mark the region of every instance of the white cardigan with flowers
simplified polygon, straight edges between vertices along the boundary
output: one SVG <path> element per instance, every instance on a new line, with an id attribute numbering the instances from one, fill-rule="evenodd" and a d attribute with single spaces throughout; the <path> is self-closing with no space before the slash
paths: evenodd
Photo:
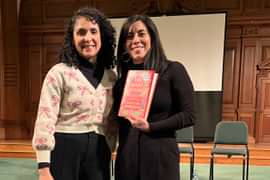
<path id="1" fill-rule="evenodd" d="M 92 131 L 104 135 L 104 126 L 106 123 L 106 118 L 111 108 L 112 102 L 112 88 L 116 79 L 116 74 L 111 70 L 105 70 L 102 79 L 97 88 L 93 87 L 79 69 L 72 66 L 68 66 L 62 62 L 52 67 L 47 74 L 44 80 L 42 88 L 37 116 L 32 144 L 36 152 L 38 162 L 50 162 L 50 154 L 53 149 L 55 144 L 54 135 L 55 132 L 68 133 L 84 133 Z"/>

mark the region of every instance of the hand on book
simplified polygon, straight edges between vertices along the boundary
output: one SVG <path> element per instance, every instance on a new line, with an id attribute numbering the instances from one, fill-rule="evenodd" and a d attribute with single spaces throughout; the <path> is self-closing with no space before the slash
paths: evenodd
<path id="1" fill-rule="evenodd" d="M 132 127 L 137 128 L 145 132 L 149 132 L 150 130 L 149 123 L 143 119 L 142 119 L 138 117 L 132 116 L 127 117 L 125 118 L 128 119 L 130 122 L 132 126 Z"/>

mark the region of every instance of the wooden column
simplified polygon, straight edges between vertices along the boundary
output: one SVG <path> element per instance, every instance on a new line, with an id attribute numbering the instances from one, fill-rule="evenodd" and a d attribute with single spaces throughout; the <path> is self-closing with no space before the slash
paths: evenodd
<path id="1" fill-rule="evenodd" d="M 0 48 L 1 54 L 1 83 L 1 122 L 2 132 L 4 132 L 0 138 L 5 139 L 10 139 L 23 138 L 23 121 L 20 117 L 21 112 L 20 97 L 20 87 L 19 64 L 19 37 L 17 9 L 17 0 L 10 0 L 8 1 L 1 1 L 1 36 L 1 44 Z"/>
<path id="2" fill-rule="evenodd" d="M 257 143 L 270 144 L 270 58 L 261 63 L 257 66 L 259 72 L 257 76 L 257 98 L 256 117 L 256 141 Z"/>
<path id="3" fill-rule="evenodd" d="M 3 98 L 4 91 L 3 84 L 4 84 L 3 79 L 3 65 L 4 57 L 3 40 L 3 33 L 2 12 L 2 2 L 4 1 L 0 1 L 0 139 L 3 139 L 5 134 L 5 130 L 2 125 L 3 123 L 3 113 L 4 109 Z"/>

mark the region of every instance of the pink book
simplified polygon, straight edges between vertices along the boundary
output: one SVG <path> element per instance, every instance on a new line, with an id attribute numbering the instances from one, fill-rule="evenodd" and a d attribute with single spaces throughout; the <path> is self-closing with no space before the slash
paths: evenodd
<path id="1" fill-rule="evenodd" d="M 129 70 L 128 72 L 126 81 L 123 94 L 121 101 L 120 108 L 118 114 L 119 116 L 126 117 L 132 116 L 135 117 L 139 117 L 145 120 L 146 121 L 147 120 L 153 96 L 157 81 L 158 74 L 153 70 Z"/>

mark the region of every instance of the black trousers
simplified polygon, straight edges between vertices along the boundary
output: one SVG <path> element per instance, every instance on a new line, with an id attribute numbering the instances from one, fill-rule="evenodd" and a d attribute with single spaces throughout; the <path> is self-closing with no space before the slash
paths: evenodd
<path id="1" fill-rule="evenodd" d="M 88 133 L 77 134 L 61 133 L 55 133 L 55 148 L 51 154 L 51 164 L 50 169 L 54 180 L 110 180 L 110 165 L 111 153 L 106 141 L 105 137 L 92 132 Z"/>

